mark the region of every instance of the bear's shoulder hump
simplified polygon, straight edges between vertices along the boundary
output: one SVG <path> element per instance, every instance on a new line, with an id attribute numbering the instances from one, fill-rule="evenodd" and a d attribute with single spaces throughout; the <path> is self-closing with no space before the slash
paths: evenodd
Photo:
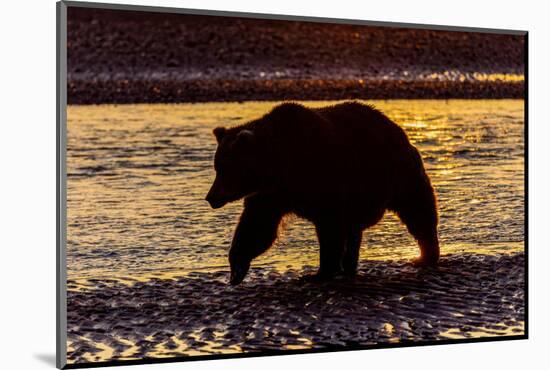
<path id="1" fill-rule="evenodd" d="M 291 115 L 297 113 L 306 111 L 310 111 L 310 109 L 305 107 L 301 104 L 293 102 L 285 102 L 280 104 L 273 108 L 270 114 L 275 115 Z"/>

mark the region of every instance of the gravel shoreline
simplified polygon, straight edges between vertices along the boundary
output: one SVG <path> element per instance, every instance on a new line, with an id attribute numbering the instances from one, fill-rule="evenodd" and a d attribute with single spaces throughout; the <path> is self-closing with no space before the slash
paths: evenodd
<path id="1" fill-rule="evenodd" d="M 468 77 L 476 73 L 500 76 L 509 75 L 520 76 L 524 75 L 524 36 L 440 31 L 305 22 L 261 20 L 229 17 L 198 16 L 77 8 L 70 8 L 68 14 L 68 104 L 130 103 L 152 103 L 296 99 L 303 100 L 417 98 L 524 98 L 524 84 L 522 80 L 493 79 L 480 81 Z"/>
<path id="2" fill-rule="evenodd" d="M 230 102 L 286 100 L 332 100 L 355 99 L 457 99 L 461 98 L 476 99 L 488 98 L 495 99 L 524 99 L 524 82 L 471 82 L 449 81 L 396 81 L 374 80 L 367 82 L 356 80 L 317 80 L 313 79 L 297 80 L 250 80 L 218 79 L 216 80 L 190 80 L 185 81 L 169 80 L 105 80 L 88 80 L 70 81 L 68 92 L 68 104 L 114 104 L 159 103 Z"/>
<path id="3" fill-rule="evenodd" d="M 311 267 L 280 273 L 263 268 L 253 268 L 243 284 L 236 287 L 227 285 L 227 272 L 193 273 L 176 280 L 155 279 L 130 286 L 118 283 L 95 281 L 96 289 L 68 292 L 68 363 L 231 353 L 372 345 L 383 343 L 397 343 L 524 334 L 525 302 L 524 253 L 494 255 L 458 254 L 443 256 L 440 265 L 434 269 L 419 270 L 406 261 L 362 261 L 358 276 L 352 281 L 336 281 L 324 283 L 304 282 L 300 277 L 315 270 Z"/>

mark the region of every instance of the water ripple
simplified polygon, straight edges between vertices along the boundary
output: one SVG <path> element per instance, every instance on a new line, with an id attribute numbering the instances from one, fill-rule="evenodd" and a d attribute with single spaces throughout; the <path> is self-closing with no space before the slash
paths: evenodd
<path id="1" fill-rule="evenodd" d="M 68 112 L 68 275 L 72 279 L 107 278 L 141 279 L 150 274 L 185 273 L 227 267 L 226 254 L 241 208 L 241 203 L 232 204 L 221 210 L 212 211 L 203 199 L 215 175 L 212 166 L 215 143 L 211 131 L 215 126 L 237 124 L 265 113 L 274 103 L 264 102 L 166 105 L 70 106 Z M 404 128 L 412 141 L 420 150 L 438 194 L 441 217 L 440 230 L 443 253 L 460 252 L 498 253 L 522 250 L 524 237 L 524 151 L 523 100 L 418 101 L 397 100 L 372 102 Z M 302 220 L 294 219 L 288 221 L 276 246 L 255 262 L 256 266 L 274 266 L 280 270 L 318 264 L 318 248 L 313 227 Z M 419 253 L 414 241 L 395 216 L 388 214 L 381 223 L 365 233 L 362 259 L 397 259 L 414 257 Z M 323 105 L 327 102 L 315 102 L 306 105 Z"/>

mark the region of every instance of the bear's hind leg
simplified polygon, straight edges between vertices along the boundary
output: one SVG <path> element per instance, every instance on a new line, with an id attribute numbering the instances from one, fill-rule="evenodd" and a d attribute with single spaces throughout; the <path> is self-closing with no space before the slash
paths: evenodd
<path id="1" fill-rule="evenodd" d="M 343 270 L 342 265 L 342 260 L 345 248 L 346 238 L 346 234 L 337 222 L 333 223 L 329 222 L 315 224 L 320 246 L 320 263 L 317 275 L 317 279 L 327 279 L 342 274 Z"/>
<path id="2" fill-rule="evenodd" d="M 419 259 L 414 261 L 415 264 L 425 266 L 435 266 L 439 260 L 440 252 L 437 229 L 438 219 L 436 201 L 431 185 L 425 187 L 420 191 L 411 194 L 399 203 L 395 208 L 396 213 L 405 224 L 410 232 L 417 241 L 419 245 L 421 254 Z"/>
<path id="3" fill-rule="evenodd" d="M 346 242 L 346 246 L 343 259 L 343 270 L 345 275 L 352 276 L 356 274 L 357 269 L 362 236 L 361 230 L 357 230 L 349 233 Z"/>

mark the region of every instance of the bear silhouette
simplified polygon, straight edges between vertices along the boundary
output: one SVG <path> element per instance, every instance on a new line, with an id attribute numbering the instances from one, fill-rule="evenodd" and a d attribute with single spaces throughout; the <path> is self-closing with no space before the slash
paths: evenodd
<path id="1" fill-rule="evenodd" d="M 218 144 L 214 160 L 216 177 L 206 199 L 215 210 L 230 202 L 244 198 L 244 208 L 228 253 L 231 270 L 230 284 L 239 284 L 247 274 L 252 260 L 267 250 L 274 243 L 282 217 L 291 213 L 308 220 L 314 224 L 320 247 L 319 269 L 316 278 L 325 279 L 343 274 L 353 276 L 356 272 L 363 231 L 379 222 L 386 210 L 395 212 L 420 245 L 420 257 L 413 262 L 418 265 L 435 265 L 439 258 L 439 246 L 437 229 L 438 219 L 435 194 L 418 151 L 409 141 L 405 132 L 385 115 L 371 106 L 356 102 L 348 102 L 331 106 L 312 109 L 296 103 L 282 103 L 260 118 L 233 128 L 217 127 L 213 132 Z"/>

